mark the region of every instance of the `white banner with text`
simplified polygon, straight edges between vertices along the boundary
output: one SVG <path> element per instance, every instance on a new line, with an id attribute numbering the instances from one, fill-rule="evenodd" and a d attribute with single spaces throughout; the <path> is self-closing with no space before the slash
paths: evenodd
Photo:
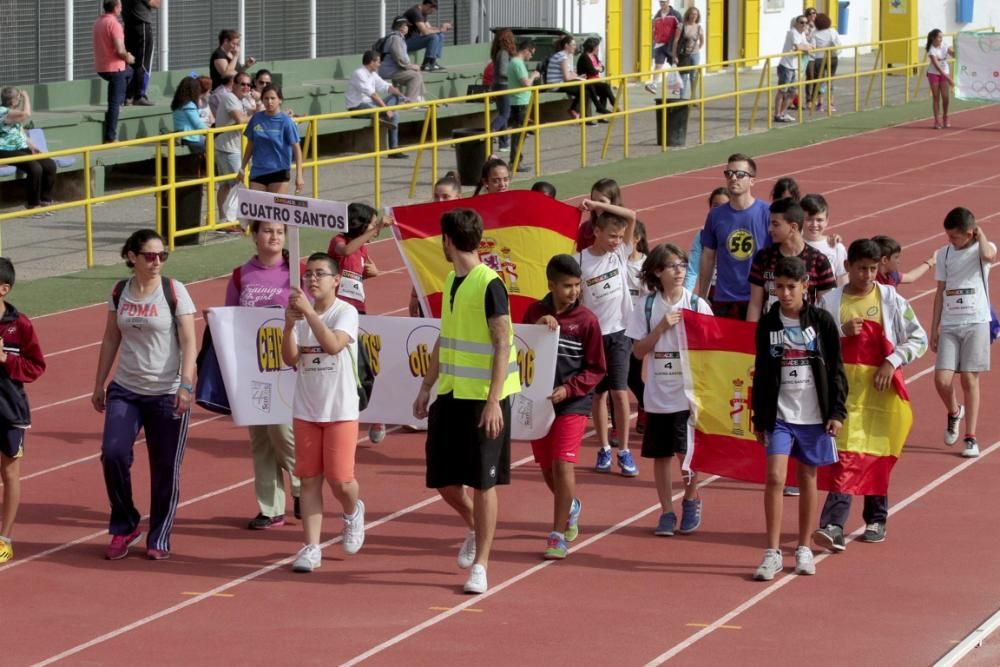
<path id="1" fill-rule="evenodd" d="M 208 309 L 208 321 L 235 423 L 239 426 L 290 423 L 296 382 L 294 369 L 283 364 L 281 353 L 285 310 L 275 308 L 221 307 Z M 375 380 L 368 407 L 361 414 L 361 422 L 419 425 L 412 415 L 412 405 L 429 366 L 430 356 L 439 334 L 439 319 L 361 315 L 358 343 L 368 351 Z M 512 397 L 512 437 L 519 440 L 536 439 L 546 434 L 555 416 L 549 397 L 553 389 L 557 351 L 558 333 L 541 326 L 516 324 L 514 330 L 522 391 Z"/>

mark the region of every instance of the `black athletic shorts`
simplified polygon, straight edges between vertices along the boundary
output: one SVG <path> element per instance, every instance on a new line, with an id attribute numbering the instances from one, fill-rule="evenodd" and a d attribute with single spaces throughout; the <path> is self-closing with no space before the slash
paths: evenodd
<path id="1" fill-rule="evenodd" d="M 478 426 L 486 401 L 456 399 L 450 394 L 439 395 L 429 408 L 427 441 L 425 447 L 427 464 L 426 475 L 426 486 L 433 489 L 462 485 L 481 490 L 486 490 L 498 484 L 505 485 L 510 483 L 511 402 L 510 397 L 500 400 L 504 426 L 500 434 L 494 439 L 488 439 L 484 430 Z"/>
<path id="2" fill-rule="evenodd" d="M 596 387 L 595 392 L 599 394 L 611 390 L 626 390 L 630 361 L 632 357 L 632 340 L 626 336 L 624 330 L 603 335 L 602 340 L 605 355 L 606 367 L 606 374 Z"/>
<path id="3" fill-rule="evenodd" d="M 688 422 L 691 412 L 686 410 L 681 412 L 671 413 L 646 413 L 646 422 L 640 455 L 644 458 L 666 458 L 686 454 L 688 441 Z"/>
<path id="4" fill-rule="evenodd" d="M 251 178 L 251 182 L 266 186 L 274 183 L 289 182 L 291 178 L 290 170 L 284 170 L 263 174 L 259 174 Z"/>

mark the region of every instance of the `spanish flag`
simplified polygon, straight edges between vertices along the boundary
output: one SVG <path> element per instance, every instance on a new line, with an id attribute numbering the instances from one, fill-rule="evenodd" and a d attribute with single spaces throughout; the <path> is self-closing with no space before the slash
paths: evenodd
<path id="1" fill-rule="evenodd" d="M 710 316 L 684 310 L 681 335 L 686 393 L 692 412 L 692 426 L 684 468 L 745 481 L 764 482 L 766 474 L 766 456 L 764 447 L 756 441 L 751 420 L 751 395 L 755 358 L 755 323 Z"/>
<path id="2" fill-rule="evenodd" d="M 763 483 L 766 478 L 766 451 L 754 436 L 751 419 L 751 396 L 755 359 L 755 324 L 683 311 L 682 339 L 686 392 L 692 408 L 691 445 L 685 459 L 684 468 L 744 481 Z M 847 403 L 848 417 L 837 440 L 840 462 L 819 469 L 818 484 L 820 489 L 858 495 L 886 495 L 890 472 L 902 449 L 912 424 L 912 413 L 901 371 L 897 368 L 890 388 L 882 392 L 875 391 L 874 374 L 893 349 L 880 325 L 866 320 L 861 335 L 841 338 L 843 360 L 849 388 Z M 787 478 L 794 484 L 796 462 L 790 458 Z"/>
<path id="3" fill-rule="evenodd" d="M 512 321 L 520 322 L 527 307 L 548 293 L 545 267 L 553 255 L 573 252 L 580 214 L 576 208 L 533 191 L 509 191 L 463 199 L 398 207 L 393 209 L 395 237 L 425 313 L 429 316 L 440 317 L 444 280 L 453 267 L 443 254 L 440 219 L 444 213 L 455 208 L 467 208 L 477 211 L 483 220 L 484 230 L 478 253 L 481 260 L 501 276 L 509 293 Z"/>
<path id="4" fill-rule="evenodd" d="M 839 463 L 820 469 L 818 480 L 821 488 L 858 495 L 887 495 L 891 470 L 901 453 L 913 423 L 912 410 L 901 368 L 896 369 L 890 386 L 884 391 L 877 391 L 874 386 L 874 376 L 893 348 L 880 324 L 866 320 L 860 335 L 841 338 L 841 348 L 849 389 L 847 400 L 848 417 L 837 440 L 839 457 Z"/>

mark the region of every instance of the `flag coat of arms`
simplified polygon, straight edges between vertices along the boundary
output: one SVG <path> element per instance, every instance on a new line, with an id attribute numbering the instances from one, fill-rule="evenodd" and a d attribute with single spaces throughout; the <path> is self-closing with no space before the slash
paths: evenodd
<path id="1" fill-rule="evenodd" d="M 764 483 L 767 469 L 765 448 L 755 440 L 751 418 L 751 405 L 755 356 L 755 324 L 684 311 L 683 315 L 682 354 L 684 360 L 686 392 L 692 409 L 692 442 L 685 460 L 685 468 L 744 481 Z M 890 388 L 881 392 L 875 390 L 873 381 L 875 373 L 892 349 L 880 325 L 866 321 L 861 335 L 841 338 L 844 367 L 848 379 L 847 418 L 837 440 L 839 463 L 819 468 L 818 483 L 821 489 L 859 495 L 886 495 L 891 469 L 900 455 L 912 423 L 912 412 L 901 371 L 897 368 Z M 795 461 L 789 459 L 789 480 L 795 480 Z"/>
<path id="2" fill-rule="evenodd" d="M 512 321 L 519 322 L 529 306 L 548 292 L 545 267 L 553 255 L 573 252 L 580 216 L 578 209 L 536 192 L 528 191 L 509 191 L 464 199 L 399 207 L 392 209 L 396 224 L 393 229 L 402 257 L 411 277 L 426 316 L 440 318 L 442 293 L 445 279 L 453 267 L 443 254 L 440 221 L 443 213 L 456 208 L 468 208 L 476 211 L 483 220 L 484 230 L 478 253 L 482 262 L 498 273 L 503 280 L 509 295 Z"/>

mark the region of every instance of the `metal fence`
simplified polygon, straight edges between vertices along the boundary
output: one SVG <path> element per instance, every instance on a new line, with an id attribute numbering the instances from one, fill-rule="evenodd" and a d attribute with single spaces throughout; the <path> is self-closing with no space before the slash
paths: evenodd
<path id="1" fill-rule="evenodd" d="M 8 0 L 0 6 L 0 85 L 41 83 L 65 80 L 68 48 L 66 37 L 66 0 Z M 237 29 L 239 0 L 169 0 L 169 69 L 207 69 L 210 54 L 217 47 L 217 35 L 221 29 Z M 309 0 L 244 0 L 246 54 L 261 60 L 301 59 L 309 57 L 308 47 Z M 359 53 L 370 47 L 386 31 L 380 24 L 380 3 L 376 0 L 317 0 L 317 55 L 321 57 Z M 73 79 L 95 78 L 91 31 L 94 22 L 102 12 L 98 0 L 73 0 Z M 451 42 L 463 44 L 475 41 L 479 24 L 474 22 L 481 3 L 476 0 L 442 0 L 433 22 L 450 21 L 456 29 L 447 36 Z M 386 0 L 386 22 L 415 4 L 416 0 Z M 158 46 L 154 51 L 153 71 L 160 70 Z M 159 14 L 154 14 L 154 34 L 159 38 Z M 534 0 L 517 0 L 528 5 L 536 4 Z"/>

